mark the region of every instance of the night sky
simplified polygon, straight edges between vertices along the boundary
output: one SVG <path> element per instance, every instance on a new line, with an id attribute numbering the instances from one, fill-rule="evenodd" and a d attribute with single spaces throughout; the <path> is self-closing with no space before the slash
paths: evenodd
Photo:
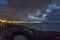
<path id="1" fill-rule="evenodd" d="M 27 15 L 32 14 L 30 15 L 35 15 L 38 9 L 42 10 L 40 11 L 44 11 L 44 9 L 46 9 L 48 5 L 51 1 L 52 0 L 9 0 L 11 1 L 7 0 L 0 0 L 0 18 L 5 19 L 12 20 L 26 20 L 27 19 Z M 12 18 L 13 18 L 14 19 L 12 19 Z"/>

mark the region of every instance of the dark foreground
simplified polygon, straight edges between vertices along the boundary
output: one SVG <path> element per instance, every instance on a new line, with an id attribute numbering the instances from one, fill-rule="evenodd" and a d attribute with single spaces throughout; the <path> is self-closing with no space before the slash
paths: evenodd
<path id="1" fill-rule="evenodd" d="M 16 25 L 10 24 L 6 24 L 3 30 L 2 29 L 1 37 L 2 35 L 2 40 L 13 40 L 16 35 L 22 35 L 26 37 L 27 39 L 25 40 L 60 40 L 60 32 L 50 31 L 43 31 L 32 29 L 29 28 L 22 25 Z"/>

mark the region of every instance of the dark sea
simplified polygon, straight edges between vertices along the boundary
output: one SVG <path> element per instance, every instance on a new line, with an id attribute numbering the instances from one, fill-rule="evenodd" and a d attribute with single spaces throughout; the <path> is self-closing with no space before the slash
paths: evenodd
<path id="1" fill-rule="evenodd" d="M 53 31 L 60 32 L 60 23 L 31 23 L 27 24 L 24 24 L 25 26 L 36 30 L 45 31 Z"/>

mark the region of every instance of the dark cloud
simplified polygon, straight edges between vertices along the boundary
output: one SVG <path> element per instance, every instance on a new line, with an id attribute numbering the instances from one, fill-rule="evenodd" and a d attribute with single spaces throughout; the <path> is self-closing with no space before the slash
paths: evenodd
<path id="1" fill-rule="evenodd" d="M 21 19 L 20 18 L 24 20 L 25 19 L 27 19 L 27 15 L 30 14 L 34 14 L 37 10 L 38 9 L 44 10 L 47 6 L 51 0 L 7 0 L 8 4 L 7 6 L 9 7 L 3 8 L 5 9 L 1 8 L 4 10 L 0 11 L 0 13 L 4 18 L 6 16 L 8 20 L 9 18 L 9 20 L 13 18 L 13 20 L 17 19 Z M 4 5 L 4 7 L 5 7 L 5 6 Z"/>

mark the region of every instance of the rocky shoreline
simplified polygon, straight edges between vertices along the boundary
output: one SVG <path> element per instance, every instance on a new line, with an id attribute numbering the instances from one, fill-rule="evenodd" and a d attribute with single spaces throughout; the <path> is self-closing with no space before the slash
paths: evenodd
<path id="1" fill-rule="evenodd" d="M 19 25 L 7 24 L 5 28 L 2 33 L 2 36 L 3 40 L 13 40 L 14 36 L 17 35 L 24 35 L 27 39 L 28 40 L 60 40 L 60 32 L 47 31 L 43 31 L 32 29 L 29 28 L 24 26 L 25 25 Z"/>

